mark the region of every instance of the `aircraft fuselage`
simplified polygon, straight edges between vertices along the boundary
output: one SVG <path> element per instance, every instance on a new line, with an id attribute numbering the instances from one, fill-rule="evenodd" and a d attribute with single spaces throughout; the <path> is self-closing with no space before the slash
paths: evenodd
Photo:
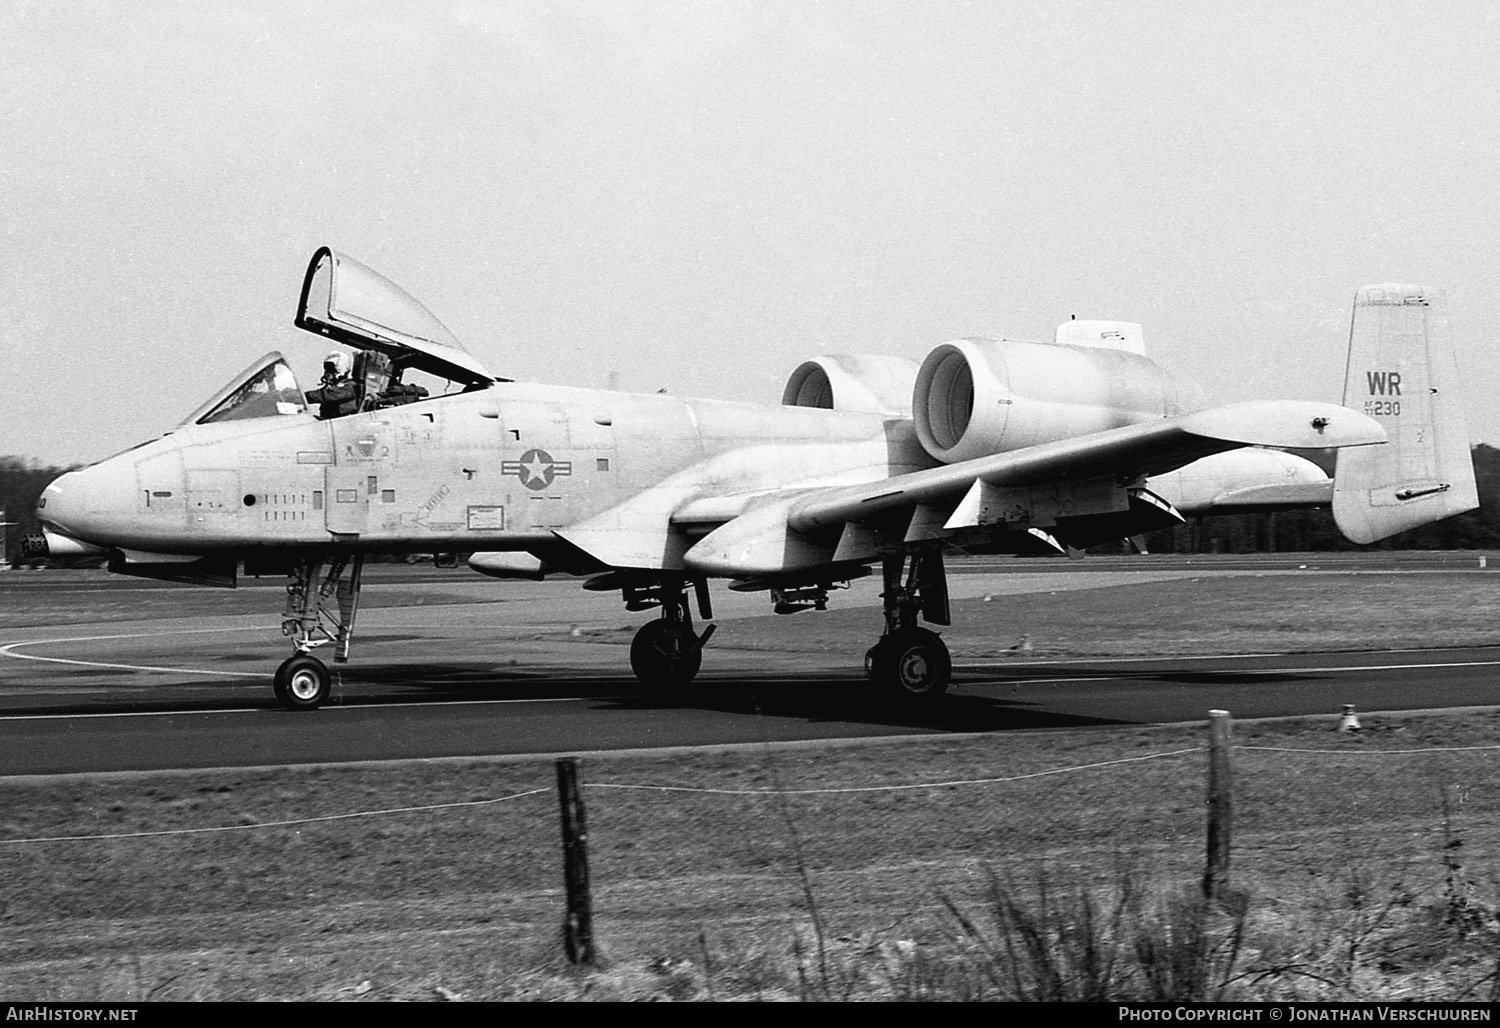
<path id="1" fill-rule="evenodd" d="M 527 549 L 649 490 L 673 506 L 700 497 L 787 488 L 802 480 L 865 482 L 933 465 L 906 422 L 877 415 L 500 382 L 483 390 L 323 421 L 307 415 L 192 425 L 57 480 L 46 492 L 43 514 L 57 530 L 101 546 L 163 554 L 202 554 L 295 546 L 414 552 Z"/>

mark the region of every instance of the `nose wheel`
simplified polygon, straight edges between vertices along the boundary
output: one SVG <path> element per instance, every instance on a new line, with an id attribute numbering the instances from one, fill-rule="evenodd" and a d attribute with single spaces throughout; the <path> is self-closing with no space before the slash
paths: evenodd
<path id="1" fill-rule="evenodd" d="M 312 710 L 322 705 L 328 697 L 331 689 L 331 678 L 328 668 L 317 658 L 304 654 L 299 654 L 285 660 L 277 669 L 272 687 L 278 701 L 289 710 Z"/>

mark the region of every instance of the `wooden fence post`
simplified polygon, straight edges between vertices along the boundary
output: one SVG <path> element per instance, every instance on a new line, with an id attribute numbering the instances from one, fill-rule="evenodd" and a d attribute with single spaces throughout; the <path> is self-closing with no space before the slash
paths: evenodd
<path id="1" fill-rule="evenodd" d="M 598 966 L 600 958 L 594 939 L 588 864 L 586 819 L 584 804 L 578 782 L 578 759 L 564 758 L 555 762 L 561 815 L 567 907 L 563 929 L 565 949 L 569 960 L 576 964 Z"/>
<path id="2" fill-rule="evenodd" d="M 1209 712 L 1210 747 L 1208 786 L 1207 858 L 1203 884 L 1204 895 L 1210 899 L 1216 899 L 1228 884 L 1230 859 L 1232 799 L 1232 785 L 1230 755 L 1231 739 L 1231 720 L 1229 711 L 1213 710 Z"/>

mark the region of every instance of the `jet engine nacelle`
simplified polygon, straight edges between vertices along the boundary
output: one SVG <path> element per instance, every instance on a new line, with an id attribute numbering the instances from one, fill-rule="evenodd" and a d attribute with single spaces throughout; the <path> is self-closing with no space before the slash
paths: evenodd
<path id="1" fill-rule="evenodd" d="M 912 407 L 917 435 L 929 455 L 947 464 L 1153 419 L 1175 416 L 1204 406 L 1202 390 L 1164 370 L 1145 356 L 1125 350 L 1010 340 L 963 339 L 939 345 L 930 352 L 916 376 Z"/>
<path id="2" fill-rule="evenodd" d="M 880 355 L 827 355 L 804 362 L 790 376 L 783 393 L 782 405 L 909 416 L 912 391 L 918 368 L 917 362 L 909 359 Z"/>

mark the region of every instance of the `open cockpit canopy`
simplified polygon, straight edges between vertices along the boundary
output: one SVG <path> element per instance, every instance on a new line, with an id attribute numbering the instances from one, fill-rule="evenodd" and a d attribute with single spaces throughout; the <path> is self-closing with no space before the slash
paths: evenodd
<path id="1" fill-rule="evenodd" d="M 305 276 L 295 322 L 298 327 L 357 349 L 382 353 L 398 368 L 413 368 L 462 385 L 467 389 L 483 387 L 500 379 L 490 374 L 424 306 L 395 284 L 354 259 L 322 246 L 314 253 Z"/>
<path id="2" fill-rule="evenodd" d="M 292 370 L 281 353 L 273 351 L 258 359 L 219 390 L 184 420 L 182 424 L 204 424 L 299 414 L 308 410 L 303 393 Z"/>

